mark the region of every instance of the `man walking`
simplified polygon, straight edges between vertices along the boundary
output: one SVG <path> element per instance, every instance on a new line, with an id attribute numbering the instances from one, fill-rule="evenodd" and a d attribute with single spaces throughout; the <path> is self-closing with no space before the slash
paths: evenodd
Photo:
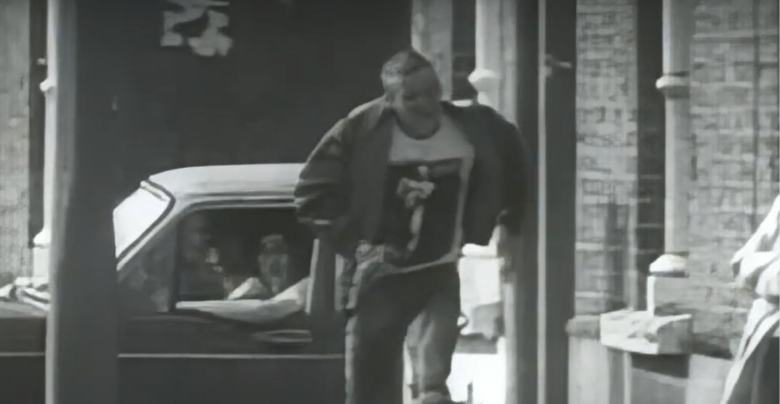
<path id="1" fill-rule="evenodd" d="M 356 108 L 327 132 L 308 158 L 295 191 L 300 220 L 314 227 L 317 236 L 330 242 L 347 261 L 345 306 L 348 314 L 346 353 L 347 404 L 400 404 L 402 392 L 402 350 L 408 327 L 420 314 L 426 317 L 415 331 L 419 362 L 415 364 L 420 404 L 452 403 L 446 385 L 459 332 L 457 322 L 460 311 L 460 294 L 457 263 L 463 243 L 487 244 L 497 223 L 506 226 L 509 232 L 519 232 L 525 197 L 525 152 L 517 129 L 486 106 L 457 107 L 441 100 L 441 84 L 430 62 L 412 49 L 393 55 L 383 66 L 380 78 L 386 95 Z"/>

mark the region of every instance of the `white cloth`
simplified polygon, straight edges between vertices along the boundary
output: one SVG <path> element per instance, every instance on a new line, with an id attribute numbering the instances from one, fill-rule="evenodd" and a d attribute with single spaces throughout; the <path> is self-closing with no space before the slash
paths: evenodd
<path id="1" fill-rule="evenodd" d="M 736 273 L 738 282 L 747 287 L 753 288 L 758 295 L 772 300 L 778 298 L 780 286 L 780 194 L 775 199 L 769 212 L 754 233 L 741 249 L 735 254 L 731 261 L 732 267 Z"/>
<path id="2" fill-rule="evenodd" d="M 777 338 L 780 322 L 780 311 L 778 307 L 778 291 L 780 287 L 780 194 L 775 200 L 770 211 L 754 233 L 741 249 L 735 254 L 731 262 L 738 283 L 754 290 L 758 297 L 754 302 L 750 310 L 738 351 L 735 356 L 733 365 L 726 378 L 721 404 L 759 404 L 758 397 L 762 395 L 760 390 L 777 389 L 777 385 L 771 386 L 761 386 L 759 374 L 765 360 L 774 360 L 778 358 L 765 358 L 772 338 Z"/>

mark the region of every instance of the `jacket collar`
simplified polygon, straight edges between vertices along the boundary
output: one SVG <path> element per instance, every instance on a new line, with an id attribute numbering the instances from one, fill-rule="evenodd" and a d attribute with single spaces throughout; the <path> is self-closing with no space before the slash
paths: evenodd
<path id="1" fill-rule="evenodd" d="M 365 113 L 366 127 L 373 128 L 377 127 L 381 122 L 393 116 L 393 110 L 388 103 L 385 97 L 381 96 L 357 108 L 353 112 L 353 114 L 361 113 Z M 444 113 L 451 117 L 457 119 L 460 115 L 460 108 L 449 101 L 443 100 L 440 102 Z"/>

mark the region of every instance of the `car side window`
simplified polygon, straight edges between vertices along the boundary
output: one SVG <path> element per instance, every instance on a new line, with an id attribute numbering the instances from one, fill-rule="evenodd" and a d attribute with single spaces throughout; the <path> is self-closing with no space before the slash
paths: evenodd
<path id="1" fill-rule="evenodd" d="M 279 313 L 302 310 L 305 305 L 313 240 L 308 231 L 298 223 L 293 210 L 288 208 L 233 208 L 195 211 L 184 217 L 177 226 L 176 261 L 174 274 L 175 300 L 174 308 L 178 310 L 193 310 L 209 312 L 218 316 L 250 321 L 264 321 L 257 317 L 258 313 L 272 311 Z"/>
<path id="2" fill-rule="evenodd" d="M 121 303 L 125 310 L 132 312 L 162 312 L 170 310 L 173 290 L 172 286 L 175 261 L 175 250 L 176 238 L 174 233 L 169 231 L 164 233 L 145 249 L 131 262 L 130 267 L 126 270 L 127 276 L 122 279 L 120 291 L 122 291 Z"/>

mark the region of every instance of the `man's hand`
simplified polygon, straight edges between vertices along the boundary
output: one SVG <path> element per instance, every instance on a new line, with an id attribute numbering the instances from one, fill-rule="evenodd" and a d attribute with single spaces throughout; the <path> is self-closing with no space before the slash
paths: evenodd
<path id="1" fill-rule="evenodd" d="M 522 228 L 522 214 L 514 209 L 508 209 L 501 212 L 498 217 L 497 222 L 503 229 L 511 235 L 515 236 L 520 235 Z"/>
<path id="2" fill-rule="evenodd" d="M 510 280 L 509 276 L 513 270 L 513 259 L 515 255 L 512 251 L 512 242 L 511 244 L 512 233 L 503 225 L 498 225 L 493 236 L 496 241 L 496 253 L 500 260 L 500 273 L 502 282 L 506 282 Z"/>

